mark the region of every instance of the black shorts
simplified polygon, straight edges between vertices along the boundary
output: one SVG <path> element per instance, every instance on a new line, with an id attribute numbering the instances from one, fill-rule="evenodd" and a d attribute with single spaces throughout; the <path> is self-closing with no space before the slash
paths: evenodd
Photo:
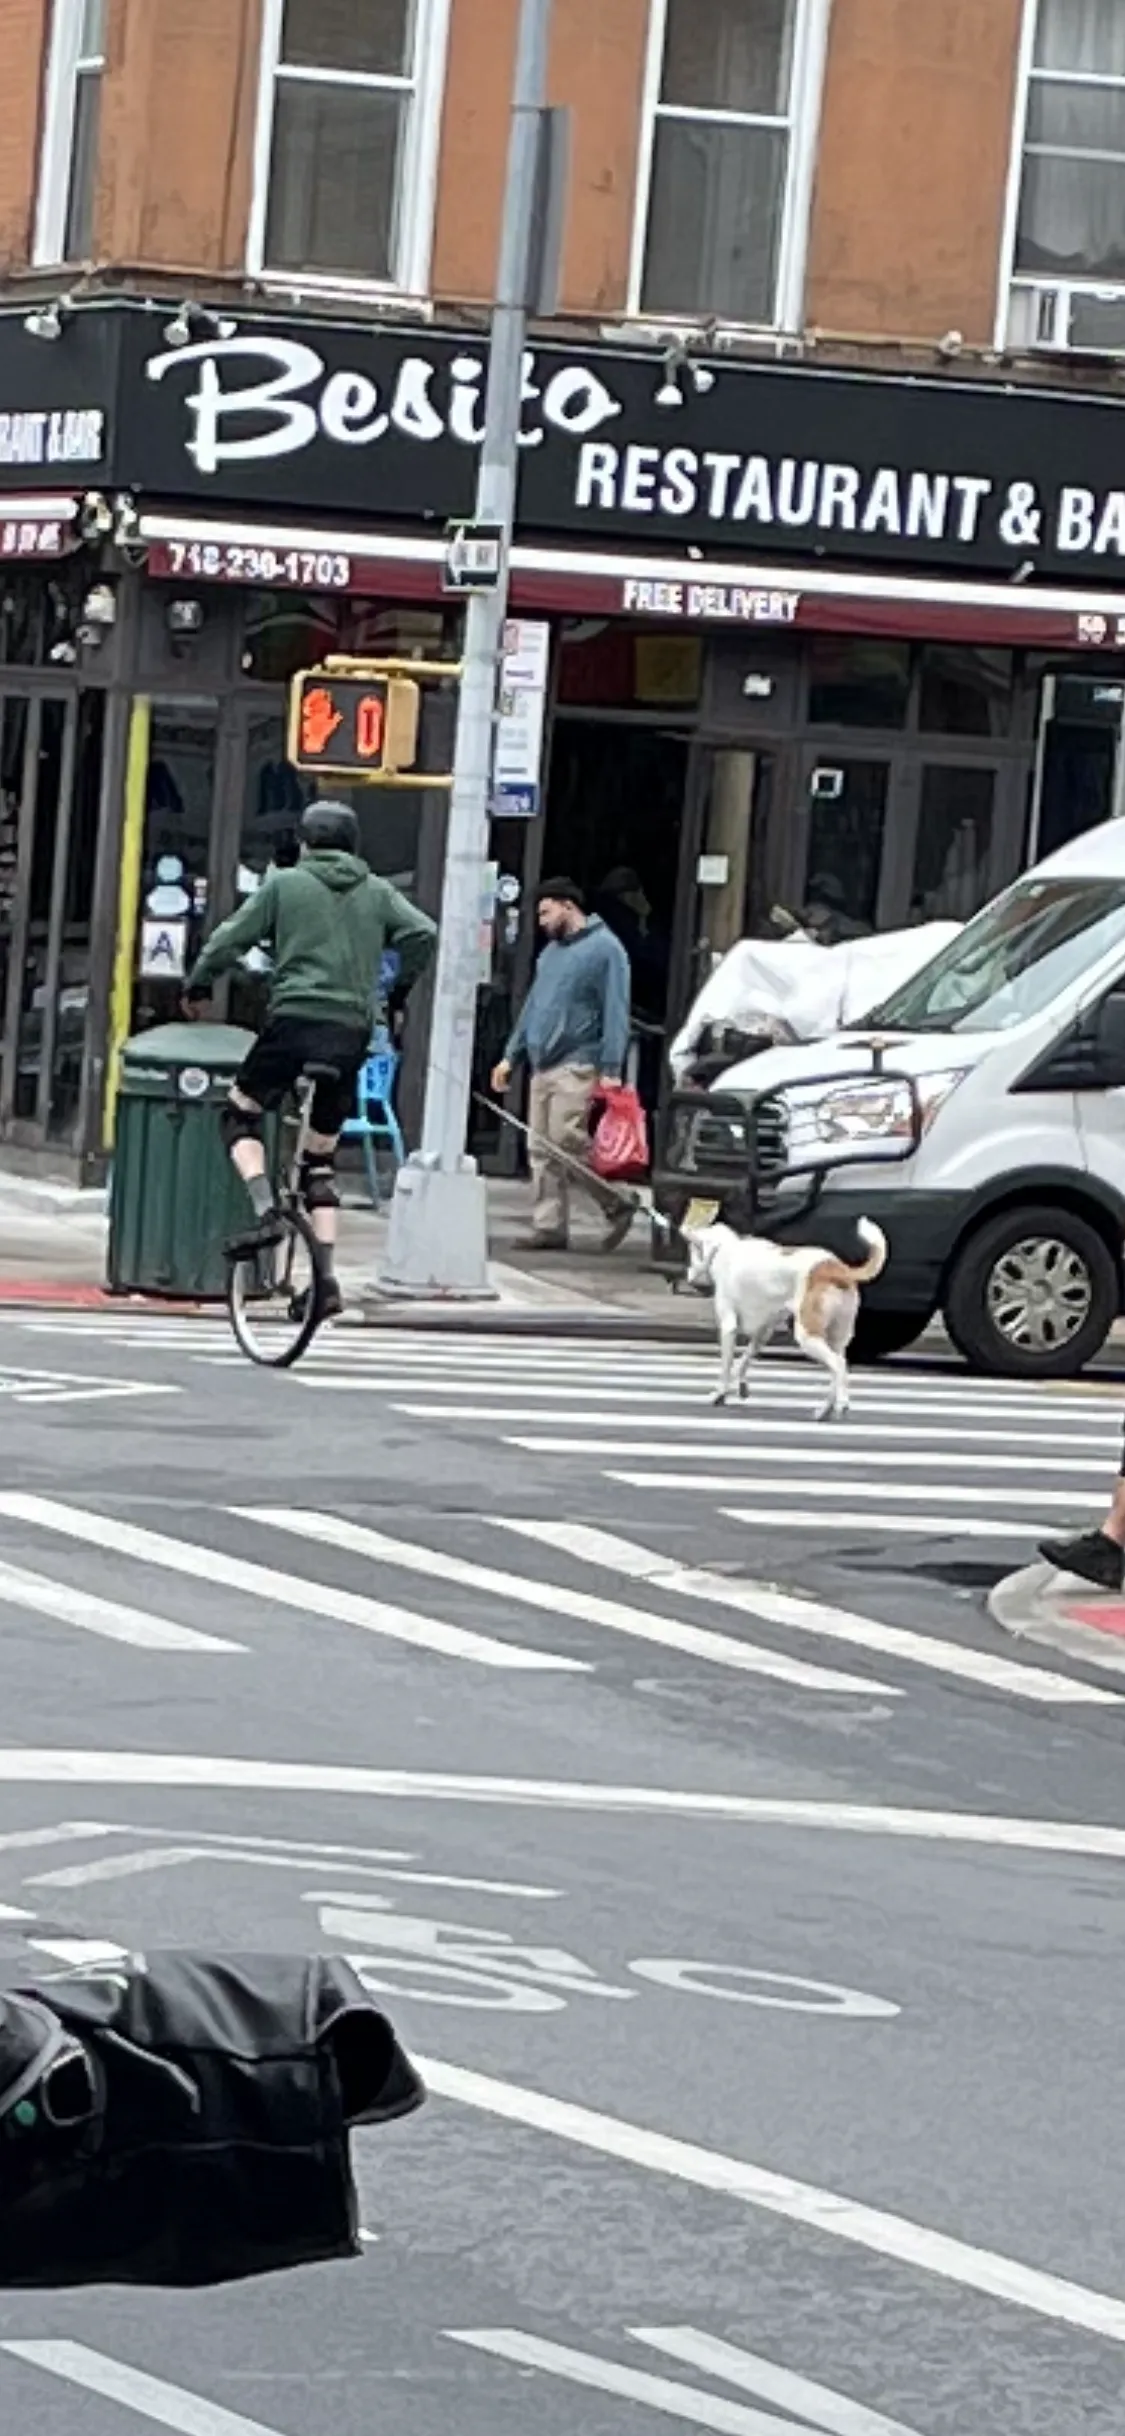
<path id="1" fill-rule="evenodd" d="M 332 1065 L 339 1072 L 338 1082 L 317 1081 L 311 1107 L 311 1123 L 315 1133 L 335 1137 L 355 1110 L 357 1081 L 368 1052 L 369 1030 L 335 1020 L 321 1020 L 299 1016 L 279 1016 L 268 1021 L 235 1078 L 238 1088 L 261 1109 L 275 1108 L 291 1093 L 303 1069 L 310 1064 Z"/>

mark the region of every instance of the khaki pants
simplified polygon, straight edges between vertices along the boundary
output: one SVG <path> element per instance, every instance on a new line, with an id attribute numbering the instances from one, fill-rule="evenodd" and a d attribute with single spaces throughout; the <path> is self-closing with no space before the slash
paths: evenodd
<path id="1" fill-rule="evenodd" d="M 569 1223 L 569 1186 L 586 1191 L 606 1219 L 616 1215 L 621 1200 L 591 1175 L 583 1181 L 570 1168 L 557 1165 L 542 1144 L 549 1144 L 585 1165 L 589 1151 L 587 1120 L 590 1099 L 597 1077 L 593 1067 L 560 1066 L 531 1076 L 528 1122 L 535 1138 L 529 1146 L 534 1192 L 532 1223 L 534 1234 L 546 1236 L 565 1235 Z"/>

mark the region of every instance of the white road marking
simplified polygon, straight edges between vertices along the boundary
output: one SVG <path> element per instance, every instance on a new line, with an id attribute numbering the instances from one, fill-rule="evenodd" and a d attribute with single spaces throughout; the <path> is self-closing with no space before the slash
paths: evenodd
<path id="1" fill-rule="evenodd" d="M 1094 1485 L 1104 1482 L 1104 1466 L 1089 1458 L 1003 1456 L 911 1449 L 878 1450 L 841 1445 L 833 1433 L 831 1443 L 777 1449 L 756 1444 L 744 1449 L 680 1444 L 674 1452 L 680 1462 L 746 1461 L 763 1466 L 792 1464 L 797 1460 L 810 1470 L 825 1469 L 834 1474 L 853 1466 L 876 1472 L 882 1469 L 919 1469 L 928 1473 L 941 1468 L 970 1471 L 1072 1474 Z M 554 1437 L 522 1436 L 505 1438 L 505 1442 L 529 1451 L 659 1459 L 670 1453 L 666 1444 L 626 1439 L 599 1440 L 592 1449 L 588 1442 Z M 966 1490 L 967 1495 L 1029 1498 L 1027 1493 L 998 1480 L 994 1491 Z M 878 1493 L 880 1485 L 858 1490 L 850 1479 L 839 1483 L 843 1495 Z M 947 1486 L 927 1487 L 921 1493 L 943 1498 L 961 1494 Z M 566 1417 L 569 1427 L 598 1426 L 588 1415 Z M 913 1487 L 908 1490 L 890 1490 L 889 1494 L 917 1494 Z M 1030 1492 L 1030 1502 L 1038 1502 L 1041 1491 Z"/>
<path id="2" fill-rule="evenodd" d="M 590 1594 L 476 1564 L 452 1555 L 405 1542 L 330 1514 L 285 1509 L 247 1508 L 233 1510 L 271 1530 L 282 1530 L 436 1580 L 447 1581 L 494 1598 L 507 1599 L 689 1654 L 710 1662 L 809 1689 L 900 1697 L 898 1690 L 861 1677 L 820 1668 L 750 1644 Z"/>
<path id="3" fill-rule="evenodd" d="M 5 2341 L 0 2346 L 5 2353 L 182 2436 L 278 2436 L 278 2431 L 102 2354 L 79 2342 L 61 2341 Z"/>
<path id="4" fill-rule="evenodd" d="M 23 1907 L 0 1901 L 0 1920 L 28 1920 L 36 1918 L 36 1914 Z"/>
<path id="5" fill-rule="evenodd" d="M 920 1537 L 969 1538 L 1027 1546 L 1029 1525 L 1026 1520 L 1006 1522 L 948 1515 L 865 1513 L 860 1523 L 840 1510 L 763 1507 L 721 1508 L 729 1518 L 760 1528 L 829 1532 L 838 1537 L 861 1529 L 866 1537 L 874 1533 Z"/>
<path id="6" fill-rule="evenodd" d="M 77 1938 L 56 1939 L 35 1937 L 27 1940 L 35 1949 L 71 1968 L 97 1968 L 117 1963 L 125 1957 L 127 1950 L 119 1945 L 98 1940 Z"/>
<path id="7" fill-rule="evenodd" d="M 671 1432 L 693 1439 L 699 1434 L 745 1435 L 754 1449 L 754 1434 L 816 1438 L 821 1427 L 812 1415 L 806 1420 L 771 1415 L 766 1418 L 734 1405 L 720 1410 L 699 1410 L 698 1399 L 654 1390 L 632 1391 L 557 1388 L 541 1390 L 544 1400 L 552 1404 L 570 1399 L 589 1405 L 604 1399 L 607 1406 L 646 1402 L 694 1406 L 689 1428 L 684 1412 L 637 1414 L 597 1410 L 550 1412 L 528 1407 L 528 1403 L 489 1406 L 479 1417 L 493 1423 L 553 1423 L 570 1428 L 611 1429 L 619 1425 Z M 1109 1423 L 1098 1435 L 1056 1429 L 1051 1432 L 1000 1427 L 994 1430 L 925 1425 L 911 1428 L 911 1438 L 928 1445 L 945 1442 L 996 1447 L 1085 1448 L 1102 1463 L 1120 1446 L 1120 1425 Z M 398 1401 L 401 1390 L 389 1388 L 390 1409 L 409 1418 L 465 1420 L 466 1403 L 422 1403 Z M 847 1422 L 847 1438 L 902 1443 L 903 1423 L 864 1423 L 851 1413 Z M 473 1384 L 473 1403 L 508 1394 L 511 1390 Z M 541 1391 L 520 1389 L 525 1398 Z M 412 1385 L 411 1396 L 422 1392 Z"/>
<path id="8" fill-rule="evenodd" d="M 1125 1859 L 1125 1829 L 1013 1817 L 692 1792 L 659 1788 L 388 1770 L 328 1763 L 264 1761 L 196 1754 L 29 1748 L 0 1748 L 0 1783 L 88 1785 L 356 1795 L 377 1799 L 584 1812 L 593 1815 L 670 1818 L 843 1833 L 1108 1860 Z"/>
<path id="9" fill-rule="evenodd" d="M 601 2391 L 713 2432 L 713 2436 L 803 2436 L 800 2428 L 775 2416 L 663 2377 L 511 2329 L 465 2331 L 449 2330 L 449 2340 L 523 2368 L 538 2370 L 578 2386 Z"/>
<path id="10" fill-rule="evenodd" d="M 339 1876 L 339 1861 L 258 1850 L 222 1849 L 203 1842 L 190 1846 L 168 1842 L 131 1853 L 38 1873 L 27 1880 L 28 1885 L 72 1888 L 146 1874 L 189 1863 L 248 1867 L 293 1871 L 305 1876 L 319 1872 Z M 539 1901 L 555 1900 L 558 1890 L 509 1882 L 502 1882 L 390 1867 L 375 1867 L 353 1864 L 353 1874 L 389 1882 Z"/>
<path id="11" fill-rule="evenodd" d="M 936 1484 L 928 1480 L 923 1488 L 882 1481 L 848 1481 L 840 1483 L 840 1499 L 865 1501 L 880 1500 L 978 1506 L 1000 1503 L 1026 1506 L 1044 1519 L 1053 1514 L 1074 1515 L 1075 1494 L 1051 1496 L 1043 1489 L 1010 1488 L 1002 1483 L 994 1489 Z M 612 1469 L 606 1476 L 631 1486 L 688 1490 L 694 1493 L 739 1494 L 759 1492 L 792 1496 L 807 1495 L 811 1483 L 802 1475 L 757 1478 L 752 1474 L 637 1473 Z M 552 1441 L 522 1439 L 509 1442 L 528 1450 L 549 1451 Z M 588 1445 L 555 1441 L 554 1450 L 589 1456 Z M 666 1452 L 665 1448 L 624 1448 L 631 1453 L 658 1455 Z M 617 1451 L 599 1447 L 598 1452 Z"/>
<path id="12" fill-rule="evenodd" d="M 0 1852 L 29 1849 L 105 1837 L 118 1831 L 100 1823 L 68 1823 L 41 1828 L 12 1831 L 0 1834 Z"/>
<path id="13" fill-rule="evenodd" d="M 590 1672 L 585 1663 L 495 1640 L 354 1593 L 283 1573 L 207 1547 L 42 1497 L 13 1492 L 0 1494 L 0 1514 L 160 1568 L 337 1622 L 439 1655 L 491 1667 L 525 1671 Z"/>
<path id="14" fill-rule="evenodd" d="M 742 1965 L 703 1962 L 681 1958 L 654 1958 L 631 1960 L 627 1966 L 632 1974 L 665 1989 L 771 2010 L 794 2011 L 832 2019 L 892 2019 L 901 2015 L 901 2007 L 893 2001 L 844 1986 Z"/>
<path id="15" fill-rule="evenodd" d="M 1049 1703 L 1101 1705 L 1118 1702 L 1119 1695 L 1077 1679 L 900 1627 L 810 1598 L 682 1565 L 615 1533 L 597 1527 L 495 1517 L 497 1527 L 516 1536 L 556 1549 L 575 1561 L 625 1576 L 669 1595 L 708 1603 L 791 1630 L 860 1646 L 935 1671 Z"/>
<path id="16" fill-rule="evenodd" d="M 671 2358 L 757 2396 L 829 2436 L 913 2436 L 903 2424 L 741 2348 L 690 2327 L 637 2327 L 628 2329 L 633 2339 Z"/>
<path id="17" fill-rule="evenodd" d="M 499 2119 L 524 2126 L 622 2163 L 718 2194 L 960 2286 L 1046 2318 L 1125 2345 L 1125 2301 L 969 2243 L 899 2215 L 735 2157 L 440 2060 L 418 2056 L 416 2063 L 432 2094 Z"/>
<path id="18" fill-rule="evenodd" d="M 244 1644 L 183 1626 L 118 1602 L 105 1600 L 78 1586 L 51 1579 L 0 1560 L 0 1604 L 23 1607 L 73 1627 L 146 1650 L 198 1655 L 245 1653 Z"/>

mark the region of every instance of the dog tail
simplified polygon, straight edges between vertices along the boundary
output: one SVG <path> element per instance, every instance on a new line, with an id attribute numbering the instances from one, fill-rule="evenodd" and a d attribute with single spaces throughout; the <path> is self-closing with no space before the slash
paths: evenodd
<path id="1" fill-rule="evenodd" d="M 883 1271 L 889 1255 L 887 1240 L 878 1226 L 865 1218 L 857 1221 L 857 1234 L 868 1247 L 867 1258 L 858 1264 L 849 1264 L 831 1257 L 818 1262 L 807 1277 L 798 1316 L 802 1325 L 809 1326 L 809 1315 L 817 1304 L 820 1291 L 829 1286 L 854 1290 L 877 1278 Z"/>

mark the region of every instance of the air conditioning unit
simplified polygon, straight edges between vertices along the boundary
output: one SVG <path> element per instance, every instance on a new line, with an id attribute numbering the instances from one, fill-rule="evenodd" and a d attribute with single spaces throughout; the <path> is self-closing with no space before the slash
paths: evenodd
<path id="1" fill-rule="evenodd" d="M 1013 288 L 1010 302 L 1008 346 L 1031 352 L 1125 355 L 1125 285 L 1100 287 L 1063 282 L 1019 284 Z"/>

